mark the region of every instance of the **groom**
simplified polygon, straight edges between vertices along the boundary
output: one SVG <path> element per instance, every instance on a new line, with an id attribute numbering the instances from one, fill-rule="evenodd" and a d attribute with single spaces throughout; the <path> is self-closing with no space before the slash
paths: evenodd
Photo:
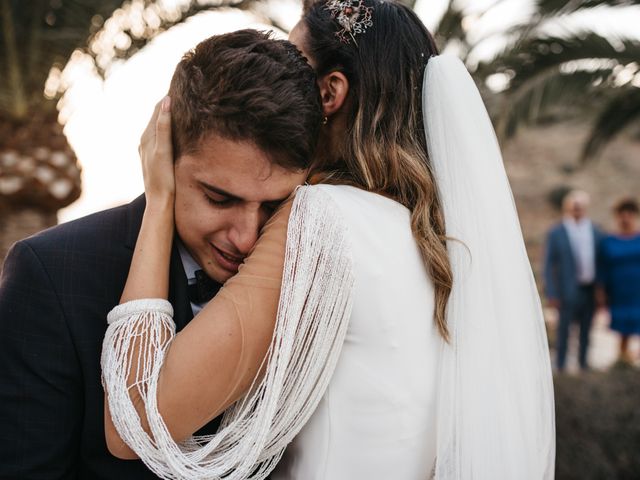
<path id="1" fill-rule="evenodd" d="M 319 99 L 314 74 L 297 50 L 285 42 L 271 40 L 264 34 L 247 30 L 210 38 L 186 55 L 177 67 L 170 88 L 174 152 L 176 160 L 176 237 L 171 258 L 169 299 L 174 307 L 177 330 L 184 327 L 224 281 L 233 275 L 253 245 L 263 224 L 277 204 L 295 188 L 291 173 L 308 167 L 321 119 Z M 144 479 L 157 478 L 139 461 L 118 460 L 107 451 L 104 433 L 103 391 L 100 379 L 100 356 L 107 314 L 120 300 L 146 202 L 143 195 L 127 205 L 104 211 L 51 229 L 15 244 L 6 259 L 0 282 L 0 479 Z M 202 430 L 211 434 L 218 427 L 215 420 Z"/>

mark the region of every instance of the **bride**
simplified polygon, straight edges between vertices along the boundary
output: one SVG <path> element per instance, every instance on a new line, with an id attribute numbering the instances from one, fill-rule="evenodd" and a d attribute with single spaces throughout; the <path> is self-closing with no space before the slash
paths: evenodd
<path id="1" fill-rule="evenodd" d="M 167 271 L 173 220 L 173 157 L 154 153 L 169 150 L 170 138 L 161 136 L 142 154 L 148 203 L 169 206 L 146 211 L 122 303 L 111 312 L 102 357 L 108 442 L 123 441 L 161 478 L 287 479 L 553 479 L 555 445 L 552 380 L 541 308 L 496 138 L 479 93 L 460 60 L 437 53 L 432 37 L 412 11 L 396 2 L 329 0 L 309 5 L 290 36 L 317 72 L 325 118 L 318 155 L 309 176 L 311 185 L 299 187 L 271 218 L 239 272 L 183 331 L 175 335 L 171 305 L 157 295 L 158 272 Z M 224 420 L 215 436 L 192 436 L 199 428 L 224 410 Z M 166 122 L 170 112 L 160 111 L 152 121 Z"/>

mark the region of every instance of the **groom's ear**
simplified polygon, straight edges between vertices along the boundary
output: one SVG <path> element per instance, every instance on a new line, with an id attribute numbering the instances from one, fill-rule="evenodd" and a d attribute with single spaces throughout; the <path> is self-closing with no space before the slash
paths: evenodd
<path id="1" fill-rule="evenodd" d="M 335 71 L 327 74 L 320 78 L 318 82 L 322 101 L 323 113 L 326 117 L 330 117 L 338 112 L 344 104 L 348 95 L 349 89 L 349 83 L 345 75 L 340 72 Z"/>

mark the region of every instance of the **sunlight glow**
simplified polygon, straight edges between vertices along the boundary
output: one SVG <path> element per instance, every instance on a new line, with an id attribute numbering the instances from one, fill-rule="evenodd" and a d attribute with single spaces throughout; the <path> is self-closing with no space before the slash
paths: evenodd
<path id="1" fill-rule="evenodd" d="M 161 14 L 170 19 L 187 0 L 161 0 L 145 8 L 141 0 L 133 0 L 107 20 L 90 48 L 97 53 L 99 66 L 107 67 L 107 80 L 103 82 L 87 55 L 77 50 L 63 71 L 53 69 L 45 88 L 45 95 L 52 97 L 60 90 L 70 86 L 60 104 L 60 119 L 65 124 L 65 132 L 82 165 L 82 195 L 80 199 L 59 213 L 59 221 L 66 221 L 131 200 L 141 193 L 143 189 L 137 150 L 139 139 L 156 102 L 165 95 L 174 67 L 184 52 L 211 35 L 243 28 L 273 29 L 261 22 L 269 15 L 284 29 L 291 29 L 300 17 L 301 4 L 299 0 L 277 0 L 261 3 L 255 13 L 233 9 L 223 11 L 202 13 L 158 36 L 147 46 L 127 61 L 112 61 L 116 53 L 113 47 L 126 48 L 132 38 L 122 34 L 122 25 L 130 21 L 131 34 L 140 36 L 145 33 L 127 15 L 136 16 L 151 28 L 159 25 Z M 466 12 L 475 15 L 464 23 L 474 47 L 468 59 L 470 68 L 504 48 L 508 39 L 504 34 L 495 34 L 527 18 L 532 12 L 531 0 L 462 0 L 461 4 Z M 616 42 L 621 41 L 609 34 L 613 31 L 638 38 L 640 7 L 631 7 L 612 11 L 603 9 L 578 15 L 567 25 L 576 29 L 591 29 Z M 448 0 L 418 0 L 414 8 L 429 29 L 435 28 L 448 5 Z M 616 81 L 640 86 L 640 73 L 630 68 L 624 68 L 616 73 Z M 508 85 L 509 74 L 491 76 L 487 83 L 492 90 L 499 91 Z M 544 27 L 550 33 L 557 33 L 558 25 L 551 22 Z M 495 4 L 496 8 L 483 15 L 484 9 Z M 569 65 L 562 68 L 582 68 L 586 65 Z M 102 18 L 96 18 L 94 24 L 101 24 Z M 216 0 L 201 0 L 207 3 L 216 3 Z"/>

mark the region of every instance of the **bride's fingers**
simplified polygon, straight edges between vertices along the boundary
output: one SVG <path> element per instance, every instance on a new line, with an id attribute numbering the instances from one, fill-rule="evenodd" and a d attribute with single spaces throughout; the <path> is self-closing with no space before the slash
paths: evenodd
<path id="1" fill-rule="evenodd" d="M 162 103 L 165 99 L 161 99 L 155 106 L 152 114 L 142 134 L 138 148 L 139 153 L 142 153 L 143 149 L 149 144 L 153 146 L 155 142 L 156 130 L 157 119 L 161 108 Z"/>
<path id="2" fill-rule="evenodd" d="M 172 162 L 171 124 L 170 107 L 170 97 L 166 96 L 160 103 L 160 109 L 157 115 L 156 125 L 155 144 L 157 154 L 169 161 Z"/>
<path id="3" fill-rule="evenodd" d="M 165 96 L 156 106 L 149 122 L 142 136 L 139 150 L 145 188 L 148 204 L 158 199 L 162 199 L 163 204 L 166 200 L 168 195 L 173 196 L 175 191 L 174 171 L 171 136 L 170 98 Z"/>

